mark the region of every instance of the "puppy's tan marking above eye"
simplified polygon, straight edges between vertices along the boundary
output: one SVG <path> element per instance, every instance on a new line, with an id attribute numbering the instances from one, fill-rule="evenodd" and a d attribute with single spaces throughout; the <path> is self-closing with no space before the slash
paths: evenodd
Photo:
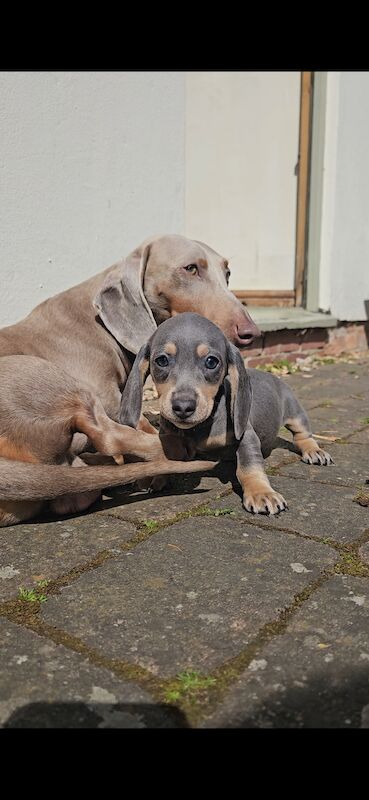
<path id="1" fill-rule="evenodd" d="M 201 343 L 203 344 L 198 345 L 196 351 L 198 356 L 201 357 L 206 356 L 209 352 L 209 348 L 205 343 Z"/>
<path id="2" fill-rule="evenodd" d="M 177 348 L 174 342 L 170 342 L 170 341 L 164 345 L 164 349 L 165 353 L 172 355 L 176 355 L 177 351 Z"/>

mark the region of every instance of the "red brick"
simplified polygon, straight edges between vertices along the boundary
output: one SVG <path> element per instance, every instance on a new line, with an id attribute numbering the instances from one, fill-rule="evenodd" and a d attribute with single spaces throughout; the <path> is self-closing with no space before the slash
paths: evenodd
<path id="1" fill-rule="evenodd" d="M 264 347 L 263 352 L 263 354 L 271 354 L 269 355 L 279 354 L 281 351 L 281 344 L 275 344 L 268 346 Z"/>
<path id="2" fill-rule="evenodd" d="M 242 351 L 242 356 L 244 359 L 257 356 L 262 354 L 263 350 L 262 347 L 255 348 L 253 347 L 249 347 Z"/>
<path id="3" fill-rule="evenodd" d="M 266 364 L 271 363 L 271 359 L 260 356 L 260 357 L 255 358 L 245 359 L 245 365 L 248 367 L 255 367 L 261 364 Z"/>
<path id="4" fill-rule="evenodd" d="M 326 346 L 321 354 L 323 355 L 332 356 L 337 356 L 341 354 L 343 350 L 341 345 L 338 343 L 332 343 Z"/>
<path id="5" fill-rule="evenodd" d="M 289 343 L 283 342 L 281 345 L 282 350 L 287 353 L 292 352 L 299 351 L 301 347 L 300 341 L 300 337 L 296 337 L 296 339 L 293 343 L 292 341 Z"/>
<path id="6" fill-rule="evenodd" d="M 284 359 L 286 359 L 292 361 L 297 360 L 295 359 L 303 357 L 307 354 L 302 355 L 301 351 L 296 349 L 294 352 L 289 351 L 287 352 L 284 351 L 279 354 L 278 358 L 279 360 Z"/>
<path id="7" fill-rule="evenodd" d="M 319 350 L 323 349 L 326 345 L 327 344 L 327 340 L 325 341 L 320 341 L 322 342 L 316 341 L 317 342 L 311 341 L 303 341 L 301 345 L 301 350 L 303 351 L 310 350 L 312 351 Z"/>

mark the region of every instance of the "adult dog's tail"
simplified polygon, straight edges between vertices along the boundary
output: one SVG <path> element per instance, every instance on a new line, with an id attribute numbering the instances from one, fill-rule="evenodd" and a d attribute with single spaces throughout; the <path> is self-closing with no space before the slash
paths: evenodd
<path id="1" fill-rule="evenodd" d="M 83 492 L 103 489 L 107 487 L 128 484 L 137 480 L 158 475 L 166 475 L 206 471 L 213 468 L 217 462 L 211 461 L 173 461 L 165 459 L 154 462 L 138 462 L 121 466 L 82 466 L 74 469 L 68 466 L 36 464 L 29 464 L 0 458 L 0 501 L 50 500 L 66 494 L 77 494 Z"/>

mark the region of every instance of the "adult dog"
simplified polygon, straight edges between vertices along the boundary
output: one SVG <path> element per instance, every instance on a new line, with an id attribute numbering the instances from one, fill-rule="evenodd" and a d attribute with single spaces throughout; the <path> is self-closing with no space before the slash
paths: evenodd
<path id="1" fill-rule="evenodd" d="M 188 464 L 166 461 L 159 438 L 146 420 L 142 417 L 136 431 L 120 424 L 121 395 L 136 354 L 161 322 L 183 311 L 196 312 L 215 322 L 237 347 L 247 346 L 260 333 L 242 305 L 228 288 L 229 268 L 226 260 L 205 244 L 175 234 L 148 239 L 127 257 L 90 279 L 40 304 L 23 321 L 0 330 L 0 525 L 13 524 L 37 515 L 46 501 L 52 500 L 51 510 L 61 513 L 85 509 L 95 501 L 104 487 L 126 483 L 144 476 L 206 469 L 204 463 Z M 125 454 L 156 463 L 124 466 L 85 466 L 79 456 L 89 448 L 122 462 Z M 70 470 L 70 466 L 79 466 L 79 470 Z"/>

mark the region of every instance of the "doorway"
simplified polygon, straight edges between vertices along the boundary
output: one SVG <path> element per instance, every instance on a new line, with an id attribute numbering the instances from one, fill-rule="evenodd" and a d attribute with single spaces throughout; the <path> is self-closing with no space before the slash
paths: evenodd
<path id="1" fill-rule="evenodd" d="M 191 238 L 207 241 L 216 250 L 229 258 L 232 276 L 230 287 L 242 301 L 251 305 L 289 307 L 303 305 L 304 292 L 311 116 L 312 72 L 188 72 L 186 76 L 186 149 L 185 234 Z"/>

